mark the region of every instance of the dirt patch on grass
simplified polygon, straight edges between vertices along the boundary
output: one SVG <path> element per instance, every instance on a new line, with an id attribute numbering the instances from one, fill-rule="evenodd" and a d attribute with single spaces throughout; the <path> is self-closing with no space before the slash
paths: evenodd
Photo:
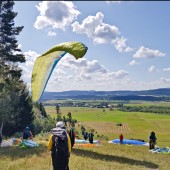
<path id="1" fill-rule="evenodd" d="M 85 126 L 87 130 L 94 129 L 96 129 L 94 130 L 100 133 L 110 133 L 121 134 L 119 133 L 130 134 L 131 132 L 131 131 L 127 123 L 122 123 L 121 122 L 122 126 L 118 126 L 117 123 L 113 122 L 112 123 L 110 122 L 104 123 L 106 122 L 83 122 L 83 123 Z"/>

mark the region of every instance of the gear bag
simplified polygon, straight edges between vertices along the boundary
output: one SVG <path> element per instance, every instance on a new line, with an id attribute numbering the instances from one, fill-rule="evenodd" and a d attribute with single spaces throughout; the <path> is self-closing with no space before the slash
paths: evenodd
<path id="1" fill-rule="evenodd" d="M 56 129 L 53 129 L 53 135 L 52 140 L 53 140 L 52 157 L 53 167 L 55 167 L 55 169 L 60 170 L 60 169 L 63 170 L 67 170 L 68 166 L 68 159 L 69 155 L 68 150 L 68 141 L 67 134 L 65 129 L 58 128 L 54 128 Z"/>

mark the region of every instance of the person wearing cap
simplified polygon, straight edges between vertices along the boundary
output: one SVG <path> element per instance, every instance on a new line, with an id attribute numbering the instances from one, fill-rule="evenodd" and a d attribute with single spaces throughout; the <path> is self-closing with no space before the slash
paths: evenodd
<path id="1" fill-rule="evenodd" d="M 67 132 L 66 131 L 64 122 L 60 121 L 56 123 L 56 128 L 54 128 L 51 130 L 52 134 L 50 136 L 49 141 L 47 147 L 49 151 L 51 151 L 52 162 L 53 166 L 53 170 L 69 170 L 69 159 L 71 151 L 71 143 L 70 138 Z M 55 146 L 56 148 L 56 144 L 55 142 L 57 137 L 57 141 L 58 140 L 59 140 L 58 138 L 65 139 L 65 135 L 66 137 L 67 145 L 64 145 L 68 147 L 66 148 L 64 148 L 68 154 L 66 158 L 64 156 L 63 160 L 57 153 L 57 157 L 55 154 L 56 150 Z M 60 149 L 59 147 L 58 150 Z"/>

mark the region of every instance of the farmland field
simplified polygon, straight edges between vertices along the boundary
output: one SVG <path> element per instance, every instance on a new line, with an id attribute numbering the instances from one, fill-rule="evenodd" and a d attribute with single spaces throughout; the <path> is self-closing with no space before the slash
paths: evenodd
<path id="1" fill-rule="evenodd" d="M 119 111 L 116 109 L 111 111 L 108 109 L 105 109 L 104 113 L 102 108 L 91 108 L 71 107 L 61 107 L 61 111 L 63 116 L 65 115 L 66 116 L 68 112 L 72 112 L 72 117 L 80 122 L 88 129 L 95 129 L 95 131 L 99 134 L 105 135 L 109 137 L 109 141 L 110 140 L 114 139 L 119 137 L 118 136 L 121 132 L 124 133 L 124 137 L 129 139 L 132 138 L 142 139 L 146 141 L 148 141 L 148 136 L 151 131 L 155 131 L 157 136 L 159 145 L 162 146 L 167 146 L 170 142 L 170 116 L 168 115 L 164 115 L 151 113 L 137 112 L 125 112 Z M 47 113 L 54 117 L 56 112 L 54 107 L 50 106 L 51 107 L 46 107 L 46 109 Z M 122 123 L 123 126 L 120 127 L 116 126 L 116 123 Z"/>

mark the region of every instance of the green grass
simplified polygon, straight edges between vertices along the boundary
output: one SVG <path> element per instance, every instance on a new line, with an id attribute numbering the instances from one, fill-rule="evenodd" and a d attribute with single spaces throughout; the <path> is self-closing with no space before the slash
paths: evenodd
<path id="1" fill-rule="evenodd" d="M 150 113 L 130 112 L 124 112 L 116 110 L 111 111 L 106 108 L 104 113 L 103 110 L 104 109 L 94 108 L 61 107 L 62 115 L 67 115 L 68 111 L 72 113 L 72 117 L 82 123 L 88 130 L 94 128 L 97 133 L 95 133 L 95 138 L 97 138 L 97 134 L 102 135 L 108 136 L 109 140 L 116 139 L 119 135 L 121 130 L 122 130 L 125 138 L 128 139 L 133 138 L 148 140 L 148 136 L 151 131 L 155 131 L 158 139 L 157 145 L 161 147 L 165 147 L 170 145 L 170 116 L 166 115 L 162 115 Z M 148 147 L 144 146 L 136 146 L 122 145 L 108 144 L 108 142 L 102 139 L 102 146 L 98 147 L 88 148 L 75 146 L 72 151 L 70 159 L 70 170 L 116 170 L 120 169 L 127 170 L 142 170 L 153 169 L 166 170 L 170 169 L 170 155 L 159 154 L 155 154 L 148 152 Z M 9 148 L 0 148 L 0 170 L 52 170 L 52 166 L 50 163 L 51 159 L 50 156 L 50 152 L 46 149 L 47 142 L 46 140 L 47 136 L 42 137 L 38 136 L 34 139 L 41 145 L 37 148 L 24 149 L 20 149 L 17 145 Z M 48 114 L 54 117 L 56 116 L 55 107 L 45 107 Z M 116 127 L 114 123 L 122 123 L 128 125 L 128 129 L 122 129 L 120 127 Z M 76 125 L 76 128 L 79 132 L 81 128 Z M 117 129 L 119 132 L 116 132 Z"/>
<path id="2" fill-rule="evenodd" d="M 62 115 L 66 115 L 69 111 L 72 113 L 72 117 L 83 123 L 85 126 L 88 122 L 88 126 L 90 123 L 90 128 L 94 128 L 97 132 L 98 130 L 96 126 L 96 122 L 97 123 L 102 126 L 106 126 L 102 128 L 108 128 L 104 123 L 110 122 L 111 123 L 127 123 L 132 133 L 124 134 L 126 138 L 134 138 L 143 139 L 147 142 L 149 134 L 151 131 L 155 131 L 157 136 L 159 145 L 162 146 L 167 146 L 170 142 L 170 116 L 166 115 L 156 114 L 152 113 L 136 112 L 124 112 L 116 110 L 110 111 L 109 109 L 105 109 L 105 112 L 103 112 L 103 109 L 97 108 L 88 108 L 68 107 L 61 107 L 61 109 Z M 109 137 L 109 140 L 111 140 L 118 137 L 119 134 L 106 132 L 102 134 L 105 135 Z M 55 108 L 50 106 L 51 107 L 46 107 L 47 112 L 52 116 L 56 116 L 55 112 Z M 102 123 L 103 121 L 103 124 L 99 124 Z"/>
<path id="3" fill-rule="evenodd" d="M 118 145 L 103 143 L 103 146 L 91 148 L 74 147 L 71 154 L 70 159 L 70 170 L 114 170 L 121 169 L 126 170 L 131 169 L 138 170 L 157 169 L 164 170 L 162 169 L 168 170 L 170 167 L 170 155 L 159 154 L 155 154 L 148 152 L 148 148 L 143 146 L 138 146 Z M 52 170 L 52 166 L 50 163 L 51 159 L 50 157 L 50 153 L 44 145 L 40 145 L 40 148 L 21 149 L 17 147 L 7 148 L 1 148 L 0 151 L 1 156 L 0 163 L 0 170 Z"/>

